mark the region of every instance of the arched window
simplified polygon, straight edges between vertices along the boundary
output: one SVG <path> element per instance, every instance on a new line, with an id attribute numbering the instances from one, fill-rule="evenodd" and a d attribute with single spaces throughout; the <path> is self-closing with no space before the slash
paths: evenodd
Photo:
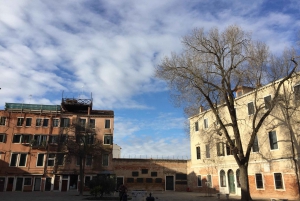
<path id="1" fill-rule="evenodd" d="M 220 173 L 220 183 L 221 187 L 226 187 L 226 175 L 224 170 L 221 170 Z"/>
<path id="2" fill-rule="evenodd" d="M 240 187 L 240 171 L 238 168 L 236 171 L 236 175 L 237 187 Z"/>

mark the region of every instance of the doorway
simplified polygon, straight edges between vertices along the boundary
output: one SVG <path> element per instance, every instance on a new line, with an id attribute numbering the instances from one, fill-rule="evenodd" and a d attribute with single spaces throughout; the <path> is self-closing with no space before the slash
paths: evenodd
<path id="1" fill-rule="evenodd" d="M 35 181 L 34 186 L 34 191 L 40 191 L 41 189 L 41 177 L 35 177 L 35 179 L 34 183 Z"/>
<path id="2" fill-rule="evenodd" d="M 69 190 L 77 190 L 78 180 L 78 175 L 70 175 Z"/>
<path id="3" fill-rule="evenodd" d="M 51 191 L 51 178 L 46 178 L 45 185 L 45 191 Z"/>
<path id="4" fill-rule="evenodd" d="M 119 188 L 123 183 L 124 185 L 123 177 L 117 177 L 117 184 L 116 189 L 120 189 Z"/>
<path id="5" fill-rule="evenodd" d="M 56 175 L 55 174 L 54 182 L 54 186 L 53 190 L 59 190 L 60 176 Z"/>
<path id="6" fill-rule="evenodd" d="M 174 176 L 166 176 L 166 190 L 174 190 Z"/>
<path id="7" fill-rule="evenodd" d="M 22 191 L 23 185 L 23 178 L 18 177 L 16 181 L 16 187 L 15 191 Z"/>
<path id="8" fill-rule="evenodd" d="M 233 170 L 230 169 L 228 172 L 228 177 L 229 189 L 229 193 L 235 194 L 236 193 L 235 188 L 234 178 L 234 174 Z"/>
<path id="9" fill-rule="evenodd" d="M 0 192 L 3 192 L 4 190 L 5 181 L 5 177 L 0 177 Z"/>
<path id="10" fill-rule="evenodd" d="M 14 178 L 13 177 L 9 177 L 8 180 L 6 191 L 12 191 L 13 190 Z"/>

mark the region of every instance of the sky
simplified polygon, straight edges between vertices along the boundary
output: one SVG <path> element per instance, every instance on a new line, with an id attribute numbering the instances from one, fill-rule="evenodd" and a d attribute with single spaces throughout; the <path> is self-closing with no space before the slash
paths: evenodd
<path id="1" fill-rule="evenodd" d="M 3 109 L 6 102 L 28 103 L 35 104 L 60 104 L 62 96 L 72 98 L 93 98 L 93 109 L 106 110 L 114 110 L 115 114 L 114 143 L 122 147 L 121 158 L 163 158 L 190 159 L 189 137 L 186 131 L 186 123 L 188 119 L 183 112 L 183 108 L 175 107 L 170 98 L 168 89 L 165 83 L 155 77 L 155 69 L 162 59 L 172 52 L 180 52 L 182 48 L 181 39 L 195 28 L 203 28 L 207 30 L 216 27 L 223 31 L 227 26 L 235 24 L 252 33 L 252 39 L 264 41 L 268 45 L 271 51 L 278 54 L 287 47 L 294 46 L 300 29 L 300 0 L 259 0 L 255 1 L 233 0 L 150 0 L 66 0 L 62 1 L 56 0 L 49 1 L 35 0 L 0 0 L 0 71 L 2 76 L 0 80 L 0 109 Z"/>

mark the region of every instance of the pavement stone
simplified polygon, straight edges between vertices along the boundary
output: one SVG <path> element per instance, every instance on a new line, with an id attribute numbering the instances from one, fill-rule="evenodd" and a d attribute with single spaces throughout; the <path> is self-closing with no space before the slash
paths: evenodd
<path id="1" fill-rule="evenodd" d="M 90 196 L 86 191 L 83 196 L 79 196 L 77 191 L 69 191 L 67 192 L 0 192 L 0 201 L 51 201 L 83 201 Z M 218 201 L 217 197 L 214 193 L 210 196 L 204 193 L 188 192 L 184 192 L 162 191 L 157 192 L 153 191 L 151 196 L 155 198 L 155 201 Z M 229 200 L 233 201 L 241 199 L 239 196 L 230 196 Z M 221 195 L 221 200 L 227 200 L 225 195 Z M 130 191 L 128 194 L 130 198 Z M 254 199 L 257 200 L 263 200 L 261 199 Z M 150 191 L 148 194 L 149 195 Z"/>

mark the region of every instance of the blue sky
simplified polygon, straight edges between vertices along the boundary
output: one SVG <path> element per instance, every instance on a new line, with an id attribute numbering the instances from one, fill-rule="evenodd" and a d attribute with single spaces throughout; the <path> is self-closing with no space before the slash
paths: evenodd
<path id="1" fill-rule="evenodd" d="M 89 0 L 40 1 L 36 0 L 0 0 L 0 71 L 2 75 L 0 82 L 0 109 L 4 106 L 5 102 L 17 102 L 47 104 L 59 104 L 64 90 L 64 97 L 89 97 L 93 93 L 94 109 L 109 109 L 115 111 L 115 121 L 114 142 L 122 147 L 122 157 L 149 157 L 190 158 L 189 140 L 184 128 L 187 117 L 184 116 L 182 108 L 175 108 L 170 100 L 167 87 L 163 82 L 154 77 L 155 68 L 164 56 L 168 55 L 173 51 L 177 52 L 181 50 L 181 38 L 195 28 L 203 27 L 207 30 L 213 27 L 217 27 L 222 30 L 228 25 L 237 24 L 247 31 L 251 32 L 253 38 L 266 42 L 274 53 L 279 53 L 286 47 L 294 46 L 300 29 L 300 1 L 296 0 L 243 1 L 239 0 L 226 1 L 222 0 L 154 0 L 150 1 L 134 0 L 105 0 L 101 1 Z"/>

